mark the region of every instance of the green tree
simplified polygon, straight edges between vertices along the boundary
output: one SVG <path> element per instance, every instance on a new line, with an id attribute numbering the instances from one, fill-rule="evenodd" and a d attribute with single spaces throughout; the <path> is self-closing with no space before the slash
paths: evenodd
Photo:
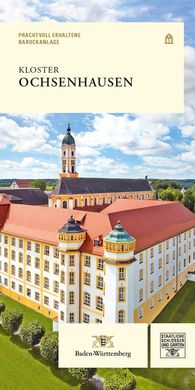
<path id="1" fill-rule="evenodd" d="M 188 208 L 190 211 L 194 212 L 195 210 L 195 192 L 194 192 L 190 189 L 189 189 L 184 193 L 183 202 L 184 206 Z"/>
<path id="2" fill-rule="evenodd" d="M 0 315 L 5 311 L 5 307 L 6 307 L 4 302 L 0 302 Z"/>
<path id="3" fill-rule="evenodd" d="M 67 370 L 70 375 L 71 375 L 73 379 L 75 379 L 84 384 L 88 382 L 93 376 L 96 372 L 96 369 L 94 368 L 68 368 Z"/>
<path id="4" fill-rule="evenodd" d="M 24 315 L 20 312 L 5 311 L 2 315 L 2 326 L 4 330 L 10 334 L 12 334 L 17 331 L 22 322 L 23 316 Z"/>
<path id="5" fill-rule="evenodd" d="M 31 184 L 31 187 L 34 188 L 39 188 L 43 191 L 47 190 L 46 189 L 46 182 L 44 180 L 40 179 L 38 179 L 34 180 Z"/>
<path id="6" fill-rule="evenodd" d="M 36 321 L 32 321 L 34 322 L 27 322 L 21 325 L 20 330 L 20 334 L 21 340 L 25 342 L 28 346 L 33 347 L 39 343 L 45 332 L 45 330 L 43 326 Z"/>
<path id="7" fill-rule="evenodd" d="M 44 359 L 49 361 L 57 365 L 58 361 L 58 332 L 51 332 L 42 337 L 40 344 L 40 351 L 41 355 Z"/>
<path id="8" fill-rule="evenodd" d="M 106 390 L 132 390 L 136 389 L 136 380 L 129 370 L 130 369 L 116 369 L 110 377 L 105 381 L 104 388 Z"/>
<path id="9" fill-rule="evenodd" d="M 177 199 L 178 193 L 175 189 L 169 188 L 162 190 L 159 191 L 159 198 L 163 200 L 173 201 Z"/>

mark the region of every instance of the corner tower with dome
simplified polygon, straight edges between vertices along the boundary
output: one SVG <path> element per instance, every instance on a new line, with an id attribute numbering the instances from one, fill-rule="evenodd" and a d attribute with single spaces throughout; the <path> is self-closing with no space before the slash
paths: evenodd
<path id="1" fill-rule="evenodd" d="M 76 171 L 76 149 L 75 140 L 71 133 L 70 123 L 69 125 L 68 123 L 67 132 L 62 141 L 61 149 L 62 153 L 61 157 L 62 167 L 60 175 L 60 178 L 68 178 L 66 177 L 74 178 L 78 177 L 78 173 Z"/>

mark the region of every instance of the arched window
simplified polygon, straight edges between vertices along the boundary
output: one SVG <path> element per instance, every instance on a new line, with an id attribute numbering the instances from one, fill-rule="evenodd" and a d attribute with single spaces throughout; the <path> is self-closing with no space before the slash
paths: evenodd
<path id="1" fill-rule="evenodd" d="M 75 207 L 78 207 L 78 199 L 75 199 L 75 203 L 74 201 Z"/>
<path id="2" fill-rule="evenodd" d="M 67 208 L 67 201 L 63 201 L 62 206 L 63 204 L 63 208 Z"/>
<path id="3" fill-rule="evenodd" d="M 84 205 L 87 206 L 88 205 L 88 201 L 86 197 L 84 200 Z"/>
<path id="4" fill-rule="evenodd" d="M 72 157 L 74 156 L 74 152 L 73 149 L 71 153 Z"/>

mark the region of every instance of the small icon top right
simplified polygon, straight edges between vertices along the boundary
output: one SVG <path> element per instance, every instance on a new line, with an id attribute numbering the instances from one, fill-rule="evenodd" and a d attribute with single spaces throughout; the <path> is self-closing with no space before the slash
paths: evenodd
<path id="1" fill-rule="evenodd" d="M 165 44 L 173 44 L 174 42 L 173 41 L 173 37 L 169 32 L 165 37 Z"/>

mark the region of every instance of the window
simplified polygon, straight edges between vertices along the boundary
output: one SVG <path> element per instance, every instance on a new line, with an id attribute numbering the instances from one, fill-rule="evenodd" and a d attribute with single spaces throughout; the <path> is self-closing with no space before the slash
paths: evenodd
<path id="1" fill-rule="evenodd" d="M 166 241 L 166 250 L 170 249 L 169 248 L 169 241 Z"/>
<path id="2" fill-rule="evenodd" d="M 150 284 L 150 293 L 153 293 L 154 289 L 154 281 L 151 281 Z"/>
<path id="3" fill-rule="evenodd" d="M 19 278 L 23 278 L 23 270 L 24 269 L 20 268 L 18 270 L 18 276 Z"/>
<path id="4" fill-rule="evenodd" d="M 69 313 L 69 322 L 72 323 L 74 322 L 75 318 L 75 317 L 74 313 Z"/>
<path id="5" fill-rule="evenodd" d="M 8 249 L 6 248 L 4 248 L 4 257 L 8 257 Z"/>
<path id="6" fill-rule="evenodd" d="M 163 268 L 162 267 L 162 258 L 160 258 L 159 261 L 159 269 Z"/>
<path id="7" fill-rule="evenodd" d="M 59 302 L 56 300 L 54 300 L 54 306 L 53 304 L 54 308 L 54 309 L 58 310 L 59 308 Z"/>
<path id="8" fill-rule="evenodd" d="M 88 314 L 84 313 L 83 314 L 83 322 L 85 323 L 89 323 L 90 321 L 90 316 Z"/>
<path id="9" fill-rule="evenodd" d="M 15 270 L 15 266 L 13 264 L 11 267 L 11 274 L 14 275 L 15 275 L 16 271 Z"/>
<path id="10" fill-rule="evenodd" d="M 90 267 L 91 263 L 91 257 L 89 256 L 85 256 L 85 260 L 84 265 Z"/>
<path id="11" fill-rule="evenodd" d="M 139 291 L 139 301 L 140 303 L 143 299 L 143 289 L 142 287 Z"/>
<path id="12" fill-rule="evenodd" d="M 69 260 L 69 264 L 70 266 L 74 266 L 75 264 L 75 259 L 74 255 L 70 255 Z"/>
<path id="13" fill-rule="evenodd" d="M 23 248 L 23 240 L 21 239 L 19 239 L 19 248 Z"/>
<path id="14" fill-rule="evenodd" d="M 11 285 L 11 287 L 14 291 L 15 289 L 15 282 L 12 282 Z"/>
<path id="15" fill-rule="evenodd" d="M 49 297 L 45 296 L 44 297 L 44 303 L 45 305 L 49 305 Z"/>
<path id="16" fill-rule="evenodd" d="M 59 265 L 56 263 L 54 263 L 54 274 L 58 275 L 59 273 Z"/>
<path id="17" fill-rule="evenodd" d="M 103 310 L 103 298 L 99 296 L 97 297 L 96 298 L 96 309 L 101 310 Z"/>
<path id="18" fill-rule="evenodd" d="M 16 258 L 16 253 L 13 249 L 11 252 L 11 260 L 15 260 Z"/>
<path id="19" fill-rule="evenodd" d="M 84 273 L 84 284 L 89 285 L 90 285 L 90 283 L 91 275 L 88 273 Z"/>
<path id="20" fill-rule="evenodd" d="M 13 236 L 11 240 L 11 245 L 14 246 L 16 245 L 16 240 Z"/>
<path id="21" fill-rule="evenodd" d="M 36 243 L 35 244 L 35 251 L 36 253 L 40 253 L 40 244 Z"/>
<path id="22" fill-rule="evenodd" d="M 186 258 L 184 258 L 184 267 L 186 267 Z"/>
<path id="23" fill-rule="evenodd" d="M 124 323 L 125 321 L 125 311 L 123 310 L 119 310 L 118 313 L 118 323 Z"/>
<path id="24" fill-rule="evenodd" d="M 55 281 L 54 280 L 53 287 L 54 292 L 58 293 L 59 291 L 59 282 Z"/>
<path id="25" fill-rule="evenodd" d="M 29 255 L 27 255 L 27 265 L 31 266 L 31 256 Z"/>
<path id="26" fill-rule="evenodd" d="M 139 281 L 142 281 L 143 279 L 143 268 L 139 270 Z"/>
<path id="27" fill-rule="evenodd" d="M 64 312 L 62 310 L 60 313 L 60 318 L 63 322 L 64 320 L 65 316 L 64 318 Z"/>
<path id="28" fill-rule="evenodd" d="M 160 288 L 162 285 L 162 275 L 160 275 L 159 278 L 159 283 L 158 284 Z"/>
<path id="29" fill-rule="evenodd" d="M 49 272 L 49 261 L 45 260 L 44 263 L 44 271 Z"/>
<path id="30" fill-rule="evenodd" d="M 61 265 L 65 265 L 65 255 L 63 253 L 61 256 Z"/>
<path id="31" fill-rule="evenodd" d="M 46 245 L 44 248 L 44 253 L 45 255 L 49 255 L 49 246 Z"/>
<path id="32" fill-rule="evenodd" d="M 4 263 L 4 272 L 6 272 L 7 274 L 8 270 L 8 263 Z"/>
<path id="33" fill-rule="evenodd" d="M 123 287 L 119 287 L 118 290 L 118 301 L 121 301 L 119 302 L 124 301 L 125 301 L 125 288 Z"/>
<path id="34" fill-rule="evenodd" d="M 125 268 L 123 267 L 119 267 L 119 280 L 125 280 Z"/>
<path id="35" fill-rule="evenodd" d="M 21 285 L 19 285 L 19 293 L 23 294 L 23 286 Z"/>
<path id="36" fill-rule="evenodd" d="M 169 262 L 169 254 L 167 254 L 166 257 L 166 264 L 170 263 Z"/>
<path id="37" fill-rule="evenodd" d="M 176 271 L 176 269 L 174 265 L 172 271 L 172 275 L 174 278 Z"/>
<path id="38" fill-rule="evenodd" d="M 88 292 L 84 292 L 84 304 L 90 306 L 90 300 L 91 302 L 90 294 Z"/>
<path id="39" fill-rule="evenodd" d="M 31 297 L 31 289 L 27 288 L 27 296 L 30 297 Z"/>
<path id="40" fill-rule="evenodd" d="M 154 272 L 154 265 L 153 261 L 150 265 L 150 274 L 153 274 Z"/>
<path id="41" fill-rule="evenodd" d="M 162 244 L 159 244 L 159 254 L 163 253 L 162 252 Z"/>
<path id="42" fill-rule="evenodd" d="M 97 276 L 96 283 L 96 287 L 100 289 L 103 289 L 103 277 L 99 276 Z"/>
<path id="43" fill-rule="evenodd" d="M 19 262 L 23 263 L 23 254 L 21 253 L 19 253 Z"/>
<path id="44" fill-rule="evenodd" d="M 143 263 L 143 253 L 140 253 L 139 258 L 139 262 L 140 264 Z"/>
<path id="45" fill-rule="evenodd" d="M 49 289 L 49 280 L 46 276 L 46 278 L 44 278 L 44 287 L 45 289 Z"/>
<path id="46" fill-rule="evenodd" d="M 8 244 L 8 236 L 4 236 L 4 243 L 7 244 Z"/>
<path id="47" fill-rule="evenodd" d="M 74 304 L 75 302 L 75 295 L 74 291 L 70 291 L 69 294 L 69 304 Z"/>
<path id="48" fill-rule="evenodd" d="M 104 269 L 104 260 L 99 258 L 98 260 L 97 258 L 97 269 L 102 270 Z"/>
<path id="49" fill-rule="evenodd" d="M 166 274 L 166 281 L 168 281 L 169 277 L 169 271 L 167 269 Z"/>
<path id="50" fill-rule="evenodd" d="M 58 258 L 59 256 L 59 250 L 56 248 L 54 248 L 54 257 Z"/>
<path id="51" fill-rule="evenodd" d="M 154 300 L 151 300 L 150 303 L 150 309 L 153 309 L 154 307 Z"/>
<path id="52" fill-rule="evenodd" d="M 96 318 L 95 321 L 95 323 L 102 323 L 102 320 L 98 318 Z"/>
<path id="53" fill-rule="evenodd" d="M 35 284 L 39 286 L 40 284 L 40 276 L 37 274 L 35 274 Z"/>
<path id="54" fill-rule="evenodd" d="M 75 282 L 75 273 L 74 272 L 70 272 L 69 275 L 69 284 L 74 284 Z"/>
<path id="55" fill-rule="evenodd" d="M 39 258 L 35 258 L 35 268 L 40 269 L 40 259 Z"/>
<path id="56" fill-rule="evenodd" d="M 65 272 L 63 271 L 61 271 L 61 275 L 60 279 L 61 283 L 65 283 Z"/>
<path id="57" fill-rule="evenodd" d="M 174 236 L 173 241 L 173 246 L 177 245 L 176 244 L 176 238 Z"/>
<path id="58" fill-rule="evenodd" d="M 7 286 L 8 286 L 8 279 L 6 277 L 4 280 L 4 285 Z"/>
<path id="59" fill-rule="evenodd" d="M 40 294 L 37 292 L 35 292 L 35 300 L 38 301 L 40 300 Z"/>
<path id="60" fill-rule="evenodd" d="M 161 302 L 162 300 L 162 293 L 160 292 L 158 296 L 158 301 Z"/>
<path id="61" fill-rule="evenodd" d="M 176 253 L 174 249 L 173 254 L 173 259 L 174 261 L 176 257 Z"/>
<path id="62" fill-rule="evenodd" d="M 27 241 L 27 250 L 30 250 L 31 252 L 31 242 L 29 241 Z"/>
<path id="63" fill-rule="evenodd" d="M 31 282 L 31 272 L 29 271 L 27 271 L 27 281 L 30 282 Z"/>
<path id="64" fill-rule="evenodd" d="M 138 317 L 139 319 L 143 318 L 144 314 L 144 313 L 143 309 L 139 309 L 138 313 Z"/>
<path id="65" fill-rule="evenodd" d="M 65 303 L 65 293 L 62 289 L 60 292 L 60 299 L 61 303 Z"/>
<path id="66" fill-rule="evenodd" d="M 154 248 L 151 248 L 150 251 L 150 257 L 154 257 Z"/>

